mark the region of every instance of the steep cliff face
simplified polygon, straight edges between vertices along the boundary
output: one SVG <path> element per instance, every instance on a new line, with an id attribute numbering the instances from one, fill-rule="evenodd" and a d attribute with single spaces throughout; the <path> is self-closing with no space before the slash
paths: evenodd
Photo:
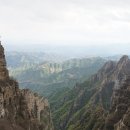
<path id="1" fill-rule="evenodd" d="M 130 78 L 128 75 L 127 78 L 121 86 L 120 89 L 116 90 L 113 97 L 112 105 L 110 111 L 110 112 L 107 117 L 105 123 L 105 130 L 129 130 L 130 128 Z"/>
<path id="2" fill-rule="evenodd" d="M 8 70 L 6 68 L 6 62 L 4 53 L 4 49 L 2 45 L 1 44 L 1 40 L 0 42 L 0 80 L 4 80 L 9 78 Z"/>
<path id="3" fill-rule="evenodd" d="M 56 128 L 60 129 L 61 130 L 127 130 L 129 128 L 125 129 L 121 128 L 120 129 L 121 123 L 123 127 L 124 125 L 122 121 L 125 117 L 125 122 L 129 123 L 127 122 L 129 116 L 125 113 L 129 113 L 125 104 L 126 103 L 128 104 L 129 100 L 127 96 L 127 99 L 125 96 L 128 95 L 129 91 L 127 89 L 122 91 L 120 89 L 122 85 L 130 74 L 130 60 L 127 56 L 123 56 L 117 63 L 112 61 L 107 62 L 98 72 L 98 73 L 94 75 L 87 81 L 81 84 L 77 84 L 72 91 L 71 91 L 65 95 L 63 99 L 61 99 L 61 103 L 60 109 L 55 112 L 54 115 L 54 119 L 57 119 L 58 115 L 60 114 L 59 120 L 54 120 Z M 124 104 L 115 105 L 115 108 L 110 109 L 112 107 L 114 107 L 113 103 L 115 104 L 116 101 L 114 101 L 116 98 L 116 93 L 118 93 L 119 94 L 117 100 L 121 100 L 122 104 L 124 101 Z M 119 113 L 124 112 L 122 115 L 116 114 L 117 116 L 110 118 L 109 120 L 109 109 L 112 114 L 118 111 L 119 108 Z M 120 98 L 124 96 L 125 97 L 126 98 Z M 121 91 L 120 93 L 117 91 Z"/>
<path id="4" fill-rule="evenodd" d="M 4 49 L 0 43 L 0 130 L 53 130 L 53 126 L 51 118 L 50 110 L 49 105 L 47 100 L 43 98 L 38 96 L 38 95 L 33 93 L 29 90 L 20 90 L 18 84 L 14 79 L 10 78 L 8 74 L 8 70 L 6 69 L 6 65 L 4 53 Z"/>

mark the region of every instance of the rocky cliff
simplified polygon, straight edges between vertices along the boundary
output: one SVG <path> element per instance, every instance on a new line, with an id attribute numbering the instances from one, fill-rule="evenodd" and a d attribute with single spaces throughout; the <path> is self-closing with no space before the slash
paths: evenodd
<path id="1" fill-rule="evenodd" d="M 9 77 L 7 68 L 6 67 L 6 62 L 5 60 L 4 49 L 0 42 L 0 130 L 53 130 L 53 126 L 51 118 L 50 108 L 49 107 L 48 101 L 42 97 L 38 96 L 35 92 L 35 94 L 33 93 L 29 90 L 23 89 L 25 90 L 20 90 L 19 87 L 18 83 L 14 79 Z"/>
<path id="2" fill-rule="evenodd" d="M 6 68 L 6 62 L 4 53 L 4 49 L 2 45 L 1 44 L 1 40 L 0 42 L 0 80 L 5 80 L 9 78 L 8 70 Z"/>
<path id="3" fill-rule="evenodd" d="M 70 91 L 66 94 L 64 96 L 61 100 L 58 107 L 60 108 L 59 110 L 57 107 L 57 111 L 53 110 L 55 112 L 54 115 L 54 121 L 56 128 L 60 129 L 61 130 L 130 130 L 129 121 L 129 88 L 129 80 L 128 78 L 130 74 L 130 60 L 127 55 L 126 57 L 125 54 L 117 63 L 112 61 L 107 62 L 98 72 L 98 73 L 94 75 L 88 80 L 81 84 L 77 84 L 74 88 L 74 89 Z"/>
<path id="4" fill-rule="evenodd" d="M 120 88 L 116 90 L 113 96 L 112 103 L 112 105 L 109 113 L 105 121 L 105 130 L 129 130 L 130 128 L 130 76 L 127 76 L 126 80 L 122 84 Z"/>

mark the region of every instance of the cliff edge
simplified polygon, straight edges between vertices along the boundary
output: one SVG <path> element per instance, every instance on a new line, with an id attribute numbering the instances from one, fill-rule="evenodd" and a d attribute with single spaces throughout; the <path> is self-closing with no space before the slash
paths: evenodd
<path id="1" fill-rule="evenodd" d="M 50 110 L 49 105 L 47 99 L 42 98 L 44 97 L 37 96 L 39 95 L 35 93 L 35 94 L 28 90 L 27 89 L 21 90 L 19 88 L 18 82 L 12 78 L 9 77 L 8 71 L 6 66 L 6 62 L 4 53 L 4 49 L 0 41 L 0 130 L 53 130 L 53 125 L 52 123 Z"/>

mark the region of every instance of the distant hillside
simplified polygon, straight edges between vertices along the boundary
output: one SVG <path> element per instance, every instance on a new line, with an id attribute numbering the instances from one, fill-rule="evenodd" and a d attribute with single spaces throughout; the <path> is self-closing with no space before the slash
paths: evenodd
<path id="1" fill-rule="evenodd" d="M 66 60 L 63 57 L 61 60 L 54 56 L 49 56 L 54 58 L 52 61 L 48 56 L 48 62 L 46 54 L 40 53 L 36 54 L 30 53 L 13 53 L 8 53 L 7 55 L 7 59 L 8 67 L 10 71 L 10 76 L 14 77 L 20 82 L 20 86 L 24 88 L 29 88 L 40 93 L 41 94 L 45 94 L 43 95 L 48 96 L 53 93 L 53 94 L 62 88 L 71 88 L 78 82 L 82 82 L 95 73 L 100 69 L 106 60 L 102 58 L 98 57 L 94 57 L 78 59 L 74 59 Z"/>

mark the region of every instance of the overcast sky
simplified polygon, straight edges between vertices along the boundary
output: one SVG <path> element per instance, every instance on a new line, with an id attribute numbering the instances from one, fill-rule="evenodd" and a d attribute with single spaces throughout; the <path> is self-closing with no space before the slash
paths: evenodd
<path id="1" fill-rule="evenodd" d="M 118 43 L 122 44 L 126 43 L 130 43 L 130 0 L 0 0 L 0 35 L 2 36 L 2 40 L 8 43 L 15 43 L 19 44 L 23 43 L 38 44 L 36 43 L 43 44 L 48 44 L 52 45 L 56 44 L 67 45 L 77 45 L 104 44 L 108 45 L 114 43 Z"/>

